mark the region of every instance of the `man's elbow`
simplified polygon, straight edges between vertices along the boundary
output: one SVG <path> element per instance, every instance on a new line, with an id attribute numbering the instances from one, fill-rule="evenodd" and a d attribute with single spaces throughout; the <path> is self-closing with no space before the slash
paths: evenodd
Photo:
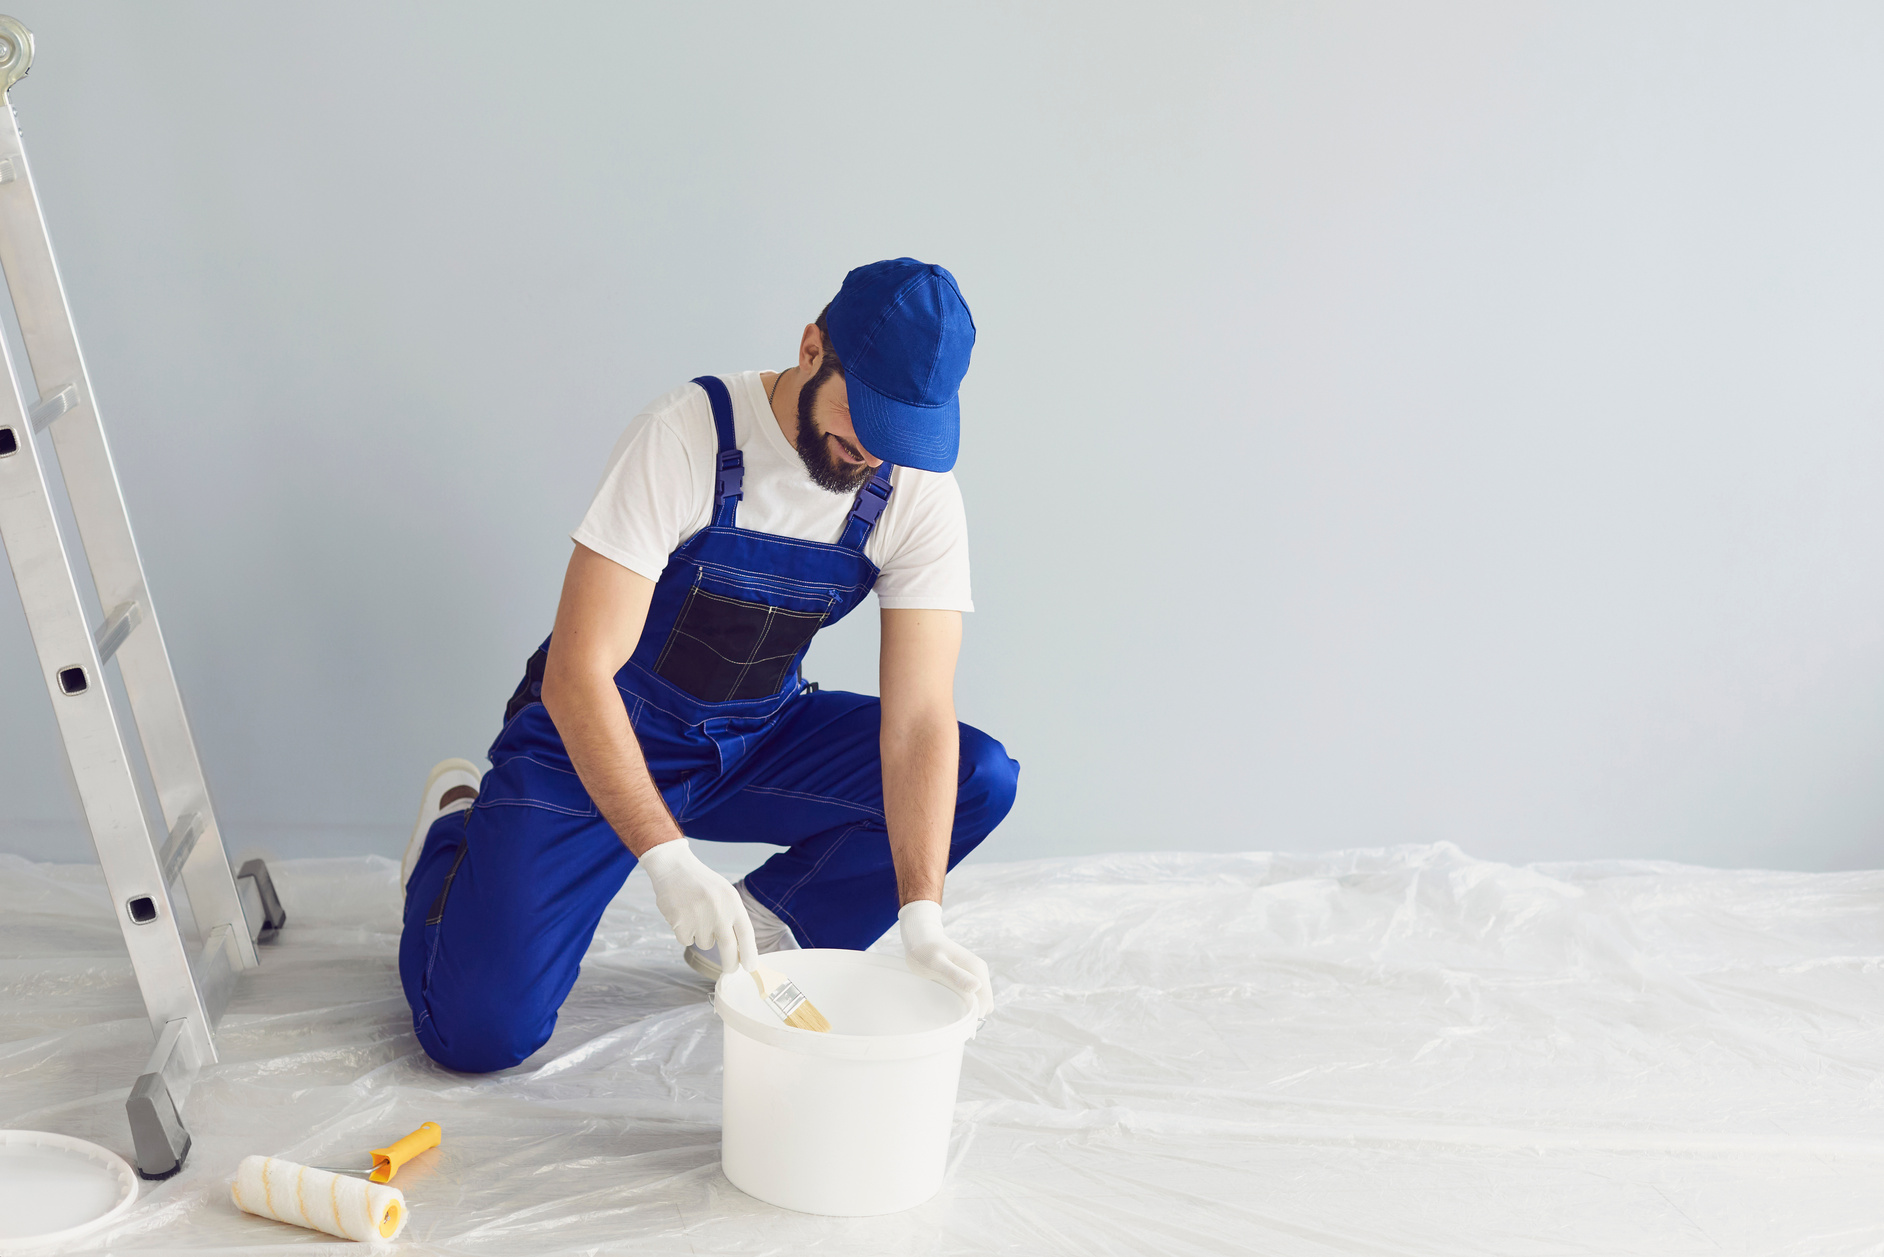
<path id="1" fill-rule="evenodd" d="M 885 749 L 914 750 L 951 743 L 960 735 L 952 702 L 936 701 L 901 710 L 885 709 L 880 738 Z"/>
<path id="2" fill-rule="evenodd" d="M 545 667 L 541 690 L 541 700 L 553 723 L 560 725 L 597 689 L 599 675 L 602 684 L 612 684 L 612 678 L 603 670 L 585 666 L 582 661 L 559 657 L 553 645 Z"/>

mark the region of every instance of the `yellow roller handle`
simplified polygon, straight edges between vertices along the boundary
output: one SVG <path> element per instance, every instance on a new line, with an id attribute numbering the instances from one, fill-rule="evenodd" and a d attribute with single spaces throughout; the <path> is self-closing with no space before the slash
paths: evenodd
<path id="1" fill-rule="evenodd" d="M 373 1150 L 370 1154 L 374 1161 L 374 1167 L 368 1177 L 371 1182 L 388 1183 L 403 1165 L 421 1153 L 440 1144 L 442 1140 L 442 1129 L 437 1123 L 428 1121 L 412 1132 L 385 1148 Z"/>

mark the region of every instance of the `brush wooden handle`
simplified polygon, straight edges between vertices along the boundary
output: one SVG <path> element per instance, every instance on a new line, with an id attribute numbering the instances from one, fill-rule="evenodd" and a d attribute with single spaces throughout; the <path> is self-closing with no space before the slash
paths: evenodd
<path id="1" fill-rule="evenodd" d="M 810 1001 L 792 980 L 774 971 L 755 967 L 751 972 L 764 1000 L 789 1026 L 822 1033 L 831 1031 L 831 1023 Z"/>

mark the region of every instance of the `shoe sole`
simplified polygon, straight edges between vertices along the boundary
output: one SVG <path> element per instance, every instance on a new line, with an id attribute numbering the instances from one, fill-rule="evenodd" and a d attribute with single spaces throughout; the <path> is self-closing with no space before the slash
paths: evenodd
<path id="1" fill-rule="evenodd" d="M 440 778 L 450 772 L 464 772 L 481 783 L 482 770 L 470 761 L 460 758 L 448 758 L 437 763 L 429 773 L 421 797 L 421 805 L 414 829 L 402 858 L 401 884 L 403 889 L 415 867 L 418 853 L 431 826 L 438 818 L 438 805 L 434 797 L 435 787 Z"/>

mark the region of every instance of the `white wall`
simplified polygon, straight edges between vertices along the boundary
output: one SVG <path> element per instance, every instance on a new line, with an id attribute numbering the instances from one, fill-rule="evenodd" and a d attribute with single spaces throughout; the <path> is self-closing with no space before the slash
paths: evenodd
<path id="1" fill-rule="evenodd" d="M 1884 9 L 1865 4 L 902 5 L 18 4 L 40 41 L 34 73 L 13 91 L 176 662 L 233 843 L 301 853 L 397 849 L 426 767 L 485 747 L 524 658 L 547 629 L 572 527 L 617 430 L 644 400 L 701 371 L 778 367 L 849 265 L 909 252 L 957 273 L 980 324 L 960 469 L 974 533 L 977 599 L 958 692 L 963 717 L 999 735 L 1023 764 L 1021 803 L 988 852 L 1022 856 L 1116 848 L 1311 848 L 1443 838 L 1506 860 L 1621 854 L 1819 869 L 1884 859 L 1884 75 Z M 0 847 L 84 859 L 16 601 L 1 596 Z M 813 652 L 812 676 L 870 686 L 874 627 L 862 615 Z"/>

